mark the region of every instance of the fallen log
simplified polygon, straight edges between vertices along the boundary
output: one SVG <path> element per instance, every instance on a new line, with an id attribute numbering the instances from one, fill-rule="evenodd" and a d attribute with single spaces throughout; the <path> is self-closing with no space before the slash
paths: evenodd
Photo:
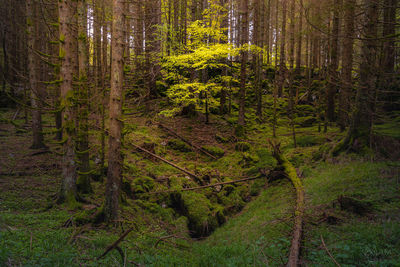
<path id="1" fill-rule="evenodd" d="M 218 186 L 221 185 L 231 184 L 241 182 L 263 178 L 265 178 L 261 176 L 257 177 L 251 177 L 237 180 L 231 181 L 223 182 L 212 184 L 202 186 L 187 188 L 185 188 L 174 190 L 159 191 L 142 193 L 143 194 L 155 194 L 168 193 L 172 193 L 180 191 L 189 191 L 201 189 Z"/>
<path id="2" fill-rule="evenodd" d="M 296 201 L 295 216 L 293 230 L 293 236 L 289 253 L 289 258 L 287 266 L 291 267 L 295 267 L 299 265 L 300 249 L 301 239 L 302 237 L 303 221 L 305 206 L 305 196 L 303 184 L 297 174 L 296 170 L 293 166 L 282 154 L 280 150 L 280 144 L 275 144 L 270 140 L 268 140 L 273 150 L 273 155 L 277 160 L 279 164 L 283 166 L 287 176 L 293 185 L 296 191 Z"/>
<path id="3" fill-rule="evenodd" d="M 186 139 L 179 135 L 174 131 L 161 124 L 158 124 L 158 127 L 164 130 L 170 134 L 171 135 L 178 138 L 192 147 L 196 150 L 197 150 L 210 157 L 216 160 L 218 159 L 202 148 L 192 143 Z"/>
<path id="4" fill-rule="evenodd" d="M 169 161 L 147 150 L 141 147 L 134 144 L 131 144 L 131 145 L 139 150 L 148 154 L 170 165 L 183 172 L 191 177 L 195 179 L 196 182 L 201 184 L 202 183 L 202 179 L 196 175 L 184 169 Z"/>

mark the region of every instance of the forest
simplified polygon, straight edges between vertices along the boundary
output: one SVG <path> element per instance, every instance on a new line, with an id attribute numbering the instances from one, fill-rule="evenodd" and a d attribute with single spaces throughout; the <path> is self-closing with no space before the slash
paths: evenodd
<path id="1" fill-rule="evenodd" d="M 400 14 L 398 0 L 0 0 L 0 266 L 400 266 Z"/>

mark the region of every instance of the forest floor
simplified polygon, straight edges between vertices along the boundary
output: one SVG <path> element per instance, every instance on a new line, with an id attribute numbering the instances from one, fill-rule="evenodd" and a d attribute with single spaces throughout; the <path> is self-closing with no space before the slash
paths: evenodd
<path id="1" fill-rule="evenodd" d="M 104 225 L 69 223 L 70 219 L 93 213 L 103 202 L 104 183 L 92 181 L 94 194 L 85 196 L 89 203 L 81 205 L 77 211 L 61 205 L 54 205 L 54 198 L 59 189 L 61 178 L 61 158 L 56 152 L 60 150 L 49 133 L 45 137 L 52 153 L 42 153 L 29 149 L 31 138 L 30 130 L 19 117 L 10 123 L 16 110 L 5 110 L 1 113 L 0 128 L 0 266 L 280 266 L 286 263 L 291 240 L 295 194 L 288 179 L 260 179 L 229 188 L 243 197 L 227 196 L 226 200 L 214 189 L 182 194 L 182 198 L 189 199 L 197 209 L 206 208 L 210 213 L 205 219 L 210 228 L 213 224 L 209 221 L 221 208 L 226 213 L 225 220 L 207 238 L 194 238 L 188 228 L 188 214 L 182 215 L 168 202 L 169 194 L 148 195 L 144 193 L 194 186 L 187 175 L 130 147 L 129 143 L 147 147 L 160 156 L 202 177 L 208 177 L 209 183 L 224 182 L 258 174 L 254 167 L 268 166 L 262 155 L 268 148 L 266 139 L 271 137 L 271 129 L 264 125 L 250 124 L 247 137 L 240 140 L 234 139 L 230 120 L 214 120 L 209 124 L 181 117 L 163 120 L 161 123 L 199 146 L 207 146 L 208 150 L 225 153 L 216 160 L 190 150 L 157 126 L 161 122 L 145 116 L 130 116 L 126 122 L 125 178 L 132 186 L 134 197 L 126 196 L 123 207 L 121 228 L 110 228 Z M 294 148 L 287 128 L 279 127 L 277 131 L 283 152 L 296 168 L 306 190 L 306 212 L 300 263 L 305 266 L 339 266 L 400 266 L 400 163 L 398 159 L 381 159 L 372 161 L 370 156 L 361 157 L 354 154 L 345 154 L 324 161 L 321 154 L 327 144 L 336 142 L 344 135 L 335 128 L 329 128 L 328 133 L 319 133 L 316 126 L 297 129 L 299 147 Z M 399 141 L 399 124 L 391 121 L 375 128 L 380 135 Z M 122 233 L 131 227 L 135 228 L 119 245 L 122 251 L 113 250 L 101 259 L 97 259 Z M 249 149 L 237 151 L 237 143 L 250 144 Z M 45 116 L 43 125 L 50 125 L 53 119 Z"/>

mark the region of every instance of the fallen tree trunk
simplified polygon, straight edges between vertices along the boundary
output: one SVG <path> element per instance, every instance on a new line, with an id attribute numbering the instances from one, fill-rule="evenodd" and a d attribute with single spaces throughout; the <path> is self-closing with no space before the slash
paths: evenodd
<path id="1" fill-rule="evenodd" d="M 196 145 L 195 145 L 181 136 L 177 134 L 177 133 L 172 130 L 161 124 L 158 124 L 159 128 L 160 128 L 166 131 L 173 136 L 174 136 L 180 139 L 184 142 L 191 146 L 192 147 L 196 150 L 197 150 L 210 157 L 216 160 L 218 159 L 202 148 Z"/>
<path id="2" fill-rule="evenodd" d="M 293 166 L 282 154 L 279 147 L 280 144 L 274 144 L 269 140 L 270 145 L 273 149 L 273 155 L 282 166 L 283 166 L 287 176 L 293 185 L 296 191 L 296 201 L 295 216 L 293 230 L 293 236 L 289 253 L 289 258 L 287 266 L 294 267 L 299 265 L 300 249 L 302 234 L 303 225 L 303 221 L 305 206 L 305 196 L 303 184 L 297 174 L 296 170 Z"/>
<path id="3" fill-rule="evenodd" d="M 231 181 L 223 182 L 212 184 L 201 186 L 188 188 L 184 188 L 175 190 L 157 191 L 153 192 L 143 193 L 141 194 L 152 194 L 171 193 L 181 191 L 189 191 L 201 189 L 218 186 L 221 185 L 230 184 L 252 180 L 263 178 L 265 178 L 261 176 L 259 177 L 251 177 L 237 180 Z"/>
<path id="4" fill-rule="evenodd" d="M 195 179 L 196 182 L 201 184 L 202 182 L 202 180 L 196 175 L 184 169 L 169 161 L 147 150 L 141 147 L 134 144 L 131 144 L 131 145 L 139 150 L 148 154 L 174 167 L 183 172 L 191 177 Z"/>

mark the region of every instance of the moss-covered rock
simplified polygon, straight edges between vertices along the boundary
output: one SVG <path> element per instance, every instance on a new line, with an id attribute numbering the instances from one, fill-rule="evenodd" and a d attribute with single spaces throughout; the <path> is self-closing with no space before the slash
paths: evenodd
<path id="1" fill-rule="evenodd" d="M 192 151 L 191 147 L 189 145 L 182 141 L 178 139 L 172 139 L 168 141 L 167 146 L 172 149 L 182 152 L 188 152 Z"/>
<path id="2" fill-rule="evenodd" d="M 174 209 L 179 213 L 187 217 L 188 219 L 188 227 L 191 233 L 191 237 L 197 237 L 208 236 L 219 224 L 220 219 L 217 218 L 221 215 L 220 211 L 217 206 L 213 206 L 209 199 L 207 199 L 205 195 L 199 193 L 193 192 L 185 192 L 181 193 L 171 193 L 171 201 Z"/>
<path id="3" fill-rule="evenodd" d="M 235 145 L 235 150 L 238 151 L 245 152 L 250 150 L 250 144 L 246 142 L 237 142 Z"/>
<path id="4" fill-rule="evenodd" d="M 203 149 L 212 155 L 218 158 L 223 157 L 225 153 L 226 152 L 222 149 L 218 147 L 214 146 L 203 146 L 202 149 Z"/>

